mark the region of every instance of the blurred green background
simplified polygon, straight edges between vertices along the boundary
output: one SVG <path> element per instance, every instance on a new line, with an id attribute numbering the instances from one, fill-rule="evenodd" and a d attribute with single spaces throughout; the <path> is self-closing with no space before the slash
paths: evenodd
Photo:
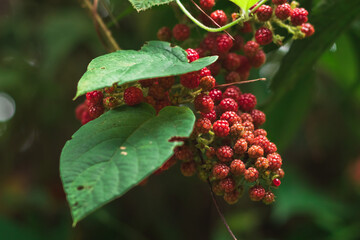
<path id="1" fill-rule="evenodd" d="M 220 219 L 211 200 L 207 185 L 195 178 L 182 178 L 178 165 L 159 176 L 153 176 L 145 187 L 136 187 L 125 195 L 92 214 L 73 228 L 69 209 L 63 192 L 59 175 L 59 157 L 63 145 L 80 126 L 74 115 L 74 109 L 83 99 L 72 102 L 77 83 L 91 59 L 106 53 L 97 36 L 91 17 L 83 7 L 81 1 L 59 0 L 0 0 L 0 239 L 170 239 L 174 240 L 181 239 L 231 239 Z M 359 79 L 360 51 L 360 1 L 320 0 L 302 0 L 301 4 L 311 11 L 310 20 L 315 26 L 317 32 L 310 39 L 289 43 L 280 49 L 268 48 L 268 63 L 260 69 L 252 72 L 250 78 L 267 77 L 269 81 L 246 84 L 242 91 L 251 91 L 257 95 L 261 109 L 267 113 L 266 129 L 270 140 L 277 144 L 284 160 L 285 177 L 281 186 L 276 192 L 277 202 L 271 206 L 251 202 L 246 195 L 234 206 L 229 206 L 219 199 L 224 214 L 238 239 L 360 239 L 360 83 Z M 146 40 L 155 40 L 157 30 L 164 25 L 171 27 L 178 22 L 172 6 L 157 7 L 145 12 L 137 13 L 126 0 L 109 2 L 110 11 L 118 21 L 114 25 L 103 7 L 100 11 L 106 23 L 110 24 L 114 35 L 122 49 L 139 49 Z M 217 7 L 225 6 L 226 1 L 218 1 Z"/>

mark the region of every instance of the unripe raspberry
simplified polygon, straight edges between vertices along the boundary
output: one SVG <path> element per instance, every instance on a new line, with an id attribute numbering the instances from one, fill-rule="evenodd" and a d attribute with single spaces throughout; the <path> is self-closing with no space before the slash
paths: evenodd
<path id="1" fill-rule="evenodd" d="M 222 196 L 224 193 L 224 192 L 221 186 L 220 187 L 220 183 L 219 181 L 215 181 L 213 182 L 212 183 L 212 190 L 214 193 L 215 194 L 218 196 Z"/>
<path id="2" fill-rule="evenodd" d="M 214 77 L 210 76 L 205 76 L 200 79 L 200 82 L 199 87 L 203 89 L 204 91 L 208 91 L 215 87 L 216 81 Z"/>
<path id="3" fill-rule="evenodd" d="M 252 131 L 244 131 L 241 137 L 245 139 L 247 141 L 248 145 L 252 145 L 254 141 L 254 136 Z"/>
<path id="4" fill-rule="evenodd" d="M 206 154 L 205 152 L 207 158 L 209 159 L 213 159 L 216 155 L 216 151 L 214 147 L 210 147 L 206 150 Z"/>
<path id="5" fill-rule="evenodd" d="M 281 20 L 285 20 L 285 19 L 289 18 L 292 12 L 291 6 L 287 3 L 286 3 L 279 5 L 276 7 L 275 14 L 277 18 Z"/>
<path id="6" fill-rule="evenodd" d="M 227 193 L 224 194 L 224 199 L 227 203 L 231 205 L 237 203 L 239 199 L 240 195 L 240 193 L 238 191 L 234 190 L 234 191 Z"/>
<path id="7" fill-rule="evenodd" d="M 279 187 L 281 185 L 281 181 L 277 178 L 273 179 L 272 183 L 275 187 Z"/>
<path id="8" fill-rule="evenodd" d="M 258 127 L 265 123 L 266 119 L 266 115 L 261 111 L 256 109 L 253 109 L 250 113 L 253 120 L 253 122 L 256 128 L 257 127 Z"/>
<path id="9" fill-rule="evenodd" d="M 131 106 L 136 105 L 142 102 L 143 100 L 143 94 L 142 90 L 136 87 L 130 87 L 126 89 L 125 88 L 124 95 L 124 100 L 127 105 Z"/>
<path id="10" fill-rule="evenodd" d="M 245 55 L 249 57 L 255 56 L 256 52 L 257 53 L 259 49 L 259 44 L 257 42 L 253 41 L 249 41 L 244 45 L 244 49 L 243 50 Z"/>
<path id="11" fill-rule="evenodd" d="M 242 136 L 242 135 L 245 130 L 244 126 L 240 123 L 242 122 L 238 122 L 236 123 L 235 123 L 231 126 L 230 131 L 230 135 L 235 139 L 237 139 Z"/>
<path id="12" fill-rule="evenodd" d="M 217 89 L 212 89 L 209 93 L 209 95 L 213 100 L 215 103 L 219 103 L 222 99 L 222 94 L 221 90 Z"/>
<path id="13" fill-rule="evenodd" d="M 242 138 L 238 139 L 234 146 L 234 149 L 235 153 L 239 154 L 240 155 L 246 152 L 247 150 L 248 144 L 246 140 Z"/>
<path id="14" fill-rule="evenodd" d="M 266 154 L 271 154 L 276 152 L 277 150 L 277 148 L 275 144 L 271 142 L 268 143 L 270 144 L 267 144 L 264 150 Z"/>
<path id="15" fill-rule="evenodd" d="M 214 76 L 215 76 L 219 74 L 222 67 L 219 61 L 217 61 L 208 66 L 208 68 L 211 72 L 213 77 Z"/>
<path id="16" fill-rule="evenodd" d="M 142 87 L 145 88 L 152 86 L 154 83 L 155 85 L 156 79 L 143 79 L 145 80 L 140 80 L 139 82 Z"/>
<path id="17" fill-rule="evenodd" d="M 210 120 L 206 118 L 199 118 L 201 119 L 197 119 L 197 121 L 195 123 L 195 129 L 197 133 L 201 133 L 204 134 L 208 133 L 211 128 L 212 125 Z"/>
<path id="18" fill-rule="evenodd" d="M 280 168 L 281 168 L 282 164 L 282 160 L 280 155 L 277 153 L 274 153 L 267 155 L 267 158 L 269 162 L 269 169 L 275 171 Z"/>
<path id="19" fill-rule="evenodd" d="M 113 97 L 109 96 L 111 97 L 106 97 L 103 99 L 103 103 L 104 107 L 108 108 L 110 109 L 115 107 L 115 105 L 116 107 L 118 103 L 115 97 Z"/>
<path id="20" fill-rule="evenodd" d="M 266 205 L 273 203 L 275 200 L 275 196 L 272 192 L 268 191 L 267 193 L 266 191 L 264 198 L 262 199 L 263 203 L 268 204 Z"/>
<path id="21" fill-rule="evenodd" d="M 88 107 L 85 103 L 81 103 L 83 104 L 78 105 L 75 110 L 75 115 L 78 120 L 81 121 L 82 117 L 82 114 L 86 111 L 88 111 Z"/>
<path id="22" fill-rule="evenodd" d="M 165 98 L 165 89 L 160 86 L 161 85 L 155 84 L 153 85 L 149 88 L 148 95 L 153 97 L 153 98 L 157 100 L 161 100 Z"/>
<path id="23" fill-rule="evenodd" d="M 269 166 L 269 160 L 268 162 L 267 158 L 263 157 L 258 157 L 255 163 L 255 167 L 259 170 L 264 170 L 268 168 Z"/>
<path id="24" fill-rule="evenodd" d="M 229 146 L 225 145 L 220 147 L 216 150 L 216 154 L 218 158 L 221 162 L 227 162 L 231 161 L 234 153 L 233 154 L 233 149 Z"/>
<path id="25" fill-rule="evenodd" d="M 215 10 L 217 11 L 212 12 L 210 16 L 215 22 L 221 26 L 224 26 L 227 22 L 228 20 L 226 15 L 224 11 L 220 10 Z"/>
<path id="26" fill-rule="evenodd" d="M 187 59 L 188 57 L 189 62 L 192 62 L 199 59 L 199 55 L 194 49 L 190 48 L 188 48 L 187 50 L 186 48 L 187 55 Z"/>
<path id="27" fill-rule="evenodd" d="M 267 28 L 263 27 L 262 27 L 258 29 L 255 34 L 255 38 L 256 42 L 260 44 L 261 45 L 266 45 L 272 42 L 273 37 L 272 34 L 271 30 Z"/>
<path id="28" fill-rule="evenodd" d="M 200 82 L 200 75 L 198 71 L 194 72 L 192 72 L 184 74 L 180 76 L 180 83 L 185 87 L 190 89 L 194 89 L 198 87 Z"/>
<path id="29" fill-rule="evenodd" d="M 229 71 L 233 71 L 237 69 L 240 65 L 241 63 L 241 59 L 239 55 L 235 53 L 228 53 L 223 63 L 223 67 L 227 70 Z"/>
<path id="30" fill-rule="evenodd" d="M 220 102 L 219 106 L 222 112 L 229 111 L 237 112 L 238 110 L 238 105 L 234 99 L 230 98 L 225 98 Z"/>
<path id="31" fill-rule="evenodd" d="M 238 100 L 239 108 L 243 111 L 249 112 L 250 111 L 255 108 L 256 104 L 257 104 L 257 100 L 255 96 L 253 94 L 249 93 L 245 93 L 240 96 Z"/>
<path id="32" fill-rule="evenodd" d="M 104 106 L 102 105 L 91 105 L 88 109 L 89 114 L 93 119 L 97 118 L 104 113 Z"/>
<path id="33" fill-rule="evenodd" d="M 200 78 L 202 78 L 206 76 L 211 76 L 211 71 L 207 68 L 205 67 L 201 69 L 200 72 Z"/>
<path id="34" fill-rule="evenodd" d="M 249 196 L 252 201 L 259 201 L 263 199 L 265 195 L 265 189 L 261 186 L 260 185 L 256 185 L 252 187 L 249 190 Z"/>
<path id="35" fill-rule="evenodd" d="M 234 86 L 231 86 L 227 88 L 224 92 L 222 97 L 225 98 L 231 98 L 235 100 L 237 100 L 241 94 L 242 94 L 240 89 L 238 87 Z"/>
<path id="36" fill-rule="evenodd" d="M 217 45 L 217 49 L 220 53 L 224 53 L 229 51 L 232 47 L 233 45 L 233 41 L 230 36 L 229 36 L 226 34 L 222 34 L 216 38 Z"/>
<path id="37" fill-rule="evenodd" d="M 204 113 L 208 113 L 212 111 L 214 107 L 214 103 L 212 99 L 209 95 L 202 93 L 196 97 L 194 101 L 194 106 L 196 110 L 201 112 Z"/>
<path id="38" fill-rule="evenodd" d="M 81 124 L 83 125 L 94 119 L 94 118 L 90 116 L 88 109 L 82 113 L 81 120 Z"/>
<path id="39" fill-rule="evenodd" d="M 272 0 L 273 4 L 278 5 L 283 4 L 287 2 L 287 0 Z"/>
<path id="40" fill-rule="evenodd" d="M 190 35 L 190 29 L 187 25 L 181 24 L 176 24 L 172 30 L 172 33 L 174 37 L 177 41 L 183 41 L 187 39 Z"/>
<path id="41" fill-rule="evenodd" d="M 263 156 L 264 155 L 264 151 L 260 146 L 256 145 L 252 145 L 248 150 L 249 151 L 247 151 L 250 158 L 258 158 Z"/>
<path id="42" fill-rule="evenodd" d="M 242 120 L 242 122 L 247 122 L 245 121 L 253 122 L 253 120 L 251 116 L 251 114 L 247 113 L 242 113 L 240 116 L 240 117 Z"/>
<path id="43" fill-rule="evenodd" d="M 244 179 L 248 182 L 254 182 L 258 179 L 259 173 L 257 169 L 252 167 L 249 167 L 249 168 L 245 170 L 244 175 Z"/>
<path id="44" fill-rule="evenodd" d="M 266 130 L 262 129 L 256 129 L 254 132 L 254 136 L 255 138 L 260 135 L 265 136 L 266 138 L 267 134 Z"/>
<path id="45" fill-rule="evenodd" d="M 244 126 L 244 130 L 247 131 L 252 131 L 250 132 L 254 131 L 254 127 L 253 123 L 249 121 L 246 121 L 241 124 Z"/>
<path id="46" fill-rule="evenodd" d="M 292 10 L 291 17 L 291 23 L 295 26 L 297 26 L 307 22 L 308 20 L 308 11 L 306 9 L 302 8 L 296 8 Z"/>
<path id="47" fill-rule="evenodd" d="M 219 183 L 221 188 L 225 193 L 229 193 L 235 190 L 236 184 L 233 178 L 229 177 L 228 177 L 224 179 L 222 179 Z"/>
<path id="48" fill-rule="evenodd" d="M 228 136 L 230 131 L 229 124 L 227 121 L 223 120 L 217 120 L 213 125 L 213 130 L 216 136 L 220 137 L 224 137 Z"/>
<path id="49" fill-rule="evenodd" d="M 172 87 L 175 81 L 175 78 L 172 76 L 168 76 L 170 77 L 163 77 L 158 79 L 158 83 L 163 89 L 168 90 Z"/>
<path id="50" fill-rule="evenodd" d="M 231 127 L 234 123 L 241 122 L 241 120 L 239 116 L 234 112 L 230 111 L 226 111 L 228 112 L 224 112 L 221 116 L 220 119 L 222 120 L 226 120 L 229 124 Z"/>
<path id="51" fill-rule="evenodd" d="M 275 171 L 275 175 L 278 175 L 278 179 L 279 177 L 280 179 L 284 177 L 285 174 L 283 169 L 281 168 L 280 168 Z"/>
<path id="52" fill-rule="evenodd" d="M 301 26 L 301 32 L 303 32 L 307 38 L 308 37 L 309 37 L 314 34 L 315 30 L 312 24 L 308 23 L 303 23 Z"/>
<path id="53" fill-rule="evenodd" d="M 246 22 L 244 22 L 243 25 L 243 27 L 239 30 L 243 33 L 251 33 L 252 31 L 252 27 L 250 22 L 248 21 Z"/>
<path id="54" fill-rule="evenodd" d="M 226 83 L 230 83 L 239 82 L 242 80 L 240 74 L 238 72 L 234 71 L 231 71 L 233 72 L 229 72 L 226 76 L 225 79 Z"/>
<path id="55" fill-rule="evenodd" d="M 191 150 L 188 146 L 184 145 L 180 146 L 177 146 L 174 150 L 174 155 L 176 158 L 177 159 L 186 162 L 192 161 L 193 159 L 193 154 Z"/>
<path id="56" fill-rule="evenodd" d="M 103 93 L 100 91 L 94 91 L 86 93 L 86 99 L 92 104 L 90 105 L 95 105 L 102 104 L 103 97 Z"/>
<path id="57" fill-rule="evenodd" d="M 244 174 L 245 170 L 246 170 L 245 168 L 245 164 L 243 163 L 244 162 L 238 159 L 236 159 L 232 161 L 230 165 L 230 169 L 231 173 L 235 176 L 239 176 L 243 174 Z"/>
<path id="58" fill-rule="evenodd" d="M 234 51 L 239 51 L 243 49 L 244 41 L 243 37 L 241 35 L 237 35 L 233 37 L 235 38 L 233 39 L 235 39 L 233 43 L 233 46 L 231 50 Z"/>
<path id="59" fill-rule="evenodd" d="M 165 41 L 170 42 L 172 37 L 172 33 L 170 29 L 170 28 L 163 26 L 165 27 L 160 28 L 157 33 L 157 38 L 161 41 Z"/>
<path id="60" fill-rule="evenodd" d="M 230 168 L 226 165 L 222 163 L 218 163 L 215 165 L 214 166 L 212 170 L 212 174 L 215 178 L 221 180 L 219 179 L 223 179 L 227 177 L 230 171 Z"/>
<path id="61" fill-rule="evenodd" d="M 272 7 L 271 7 L 267 5 L 261 5 L 256 11 L 256 15 L 258 19 L 258 20 L 263 22 L 267 21 L 271 18 L 272 14 Z"/>
<path id="62" fill-rule="evenodd" d="M 196 165 L 194 161 L 190 161 L 192 162 L 183 162 L 180 167 L 181 172 L 184 176 L 188 177 L 193 176 L 196 172 Z"/>
<path id="63" fill-rule="evenodd" d="M 256 56 L 250 57 L 248 57 L 249 62 L 252 67 L 257 68 L 258 68 L 264 64 L 266 60 L 266 56 L 263 50 L 259 50 L 255 55 Z"/>
<path id="64" fill-rule="evenodd" d="M 215 0 L 200 0 L 199 3 L 202 9 L 206 10 L 210 10 L 213 6 L 214 8 L 215 2 Z"/>
<path id="65" fill-rule="evenodd" d="M 212 123 L 216 121 L 217 117 L 215 110 L 212 110 L 211 112 L 204 114 L 206 113 L 201 113 L 201 116 L 210 120 Z"/>
<path id="66" fill-rule="evenodd" d="M 253 143 L 255 145 L 261 146 L 264 149 L 266 149 L 267 146 L 270 142 L 267 138 L 266 136 L 260 135 L 256 137 L 255 136 Z"/>

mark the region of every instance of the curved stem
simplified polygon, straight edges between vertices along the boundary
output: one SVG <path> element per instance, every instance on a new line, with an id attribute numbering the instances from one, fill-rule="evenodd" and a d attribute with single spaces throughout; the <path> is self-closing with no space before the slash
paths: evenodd
<path id="1" fill-rule="evenodd" d="M 260 6 L 264 4 L 267 0 L 263 0 L 257 4 L 253 9 L 250 10 L 252 11 L 249 11 L 249 14 L 254 13 Z"/>

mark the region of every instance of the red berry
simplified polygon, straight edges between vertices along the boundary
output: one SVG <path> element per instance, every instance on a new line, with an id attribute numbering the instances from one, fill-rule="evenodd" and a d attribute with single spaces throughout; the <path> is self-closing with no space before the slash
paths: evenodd
<path id="1" fill-rule="evenodd" d="M 245 164 L 243 163 L 244 162 L 238 159 L 236 159 L 232 161 L 230 165 L 230 170 L 233 175 L 238 176 L 244 174 L 244 173 L 246 169 L 245 168 Z"/>
<path id="2" fill-rule="evenodd" d="M 215 47 L 216 49 L 216 40 L 217 34 L 215 33 L 208 33 L 207 35 L 201 43 L 200 46 L 206 50 L 210 50 L 210 51 L 214 49 Z"/>
<path id="3" fill-rule="evenodd" d="M 240 195 L 240 193 L 236 190 L 235 190 L 231 192 L 226 192 L 224 195 L 224 200 L 229 204 L 234 204 L 238 202 Z"/>
<path id="4" fill-rule="evenodd" d="M 165 89 L 160 86 L 161 85 L 155 84 L 153 85 L 149 88 L 148 95 L 153 97 L 153 98 L 157 100 L 161 100 L 165 98 L 166 94 L 165 96 Z"/>
<path id="5" fill-rule="evenodd" d="M 78 120 L 81 121 L 83 113 L 86 111 L 88 111 L 88 107 L 85 103 L 81 103 L 83 104 L 78 105 L 75 110 L 75 115 Z"/>
<path id="6" fill-rule="evenodd" d="M 264 155 L 264 151 L 260 146 L 256 145 L 252 145 L 248 150 L 248 154 L 250 158 L 258 158 L 263 156 Z"/>
<path id="7" fill-rule="evenodd" d="M 224 137 L 228 136 L 230 131 L 229 124 L 227 121 L 223 120 L 217 120 L 213 125 L 213 130 L 216 136 L 220 137 Z"/>
<path id="8" fill-rule="evenodd" d="M 230 135 L 235 139 L 239 138 L 240 137 L 241 137 L 245 130 L 244 126 L 241 123 L 241 121 L 238 122 L 233 124 L 230 129 Z"/>
<path id="9" fill-rule="evenodd" d="M 301 32 L 303 32 L 307 38 L 308 37 L 309 37 L 314 34 L 315 30 L 312 24 L 308 23 L 303 23 L 301 26 Z"/>
<path id="10" fill-rule="evenodd" d="M 144 102 L 145 102 L 151 105 L 155 108 L 156 104 L 156 100 L 151 96 L 147 96 L 144 98 Z"/>
<path id="11" fill-rule="evenodd" d="M 238 51 L 243 49 L 244 41 L 243 37 L 239 35 L 235 35 L 237 36 L 234 36 L 234 40 L 232 49 L 230 50 L 234 51 Z"/>
<path id="12" fill-rule="evenodd" d="M 233 178 L 229 177 L 228 178 L 222 179 L 219 183 L 222 190 L 226 193 L 227 193 L 231 192 L 235 190 L 236 184 Z"/>
<path id="13" fill-rule="evenodd" d="M 240 154 L 240 155 L 246 152 L 247 150 L 248 144 L 246 140 L 242 138 L 238 139 L 234 146 L 234 149 L 235 153 Z"/>
<path id="14" fill-rule="evenodd" d="M 171 105 L 171 101 L 170 103 L 169 99 L 165 99 L 163 100 L 159 100 L 156 102 L 155 109 L 158 114 L 160 110 L 167 106 L 170 106 Z"/>
<path id="15" fill-rule="evenodd" d="M 220 196 L 224 194 L 224 192 L 220 185 L 220 182 L 219 181 L 216 181 L 212 182 L 212 191 L 218 196 Z"/>
<path id="16" fill-rule="evenodd" d="M 270 142 L 267 138 L 266 136 L 260 135 L 256 137 L 255 138 L 253 142 L 254 145 L 256 145 L 260 146 L 264 149 L 266 149 L 267 146 Z"/>
<path id="17" fill-rule="evenodd" d="M 206 113 L 201 113 L 201 116 L 208 119 L 212 122 L 215 122 L 217 118 L 217 116 L 215 110 L 212 110 L 211 112 L 204 114 Z"/>
<path id="18" fill-rule="evenodd" d="M 225 79 L 226 83 L 230 83 L 239 82 L 242 80 L 240 74 L 238 72 L 234 71 L 231 71 L 233 72 L 229 72 L 226 76 Z"/>
<path id="19" fill-rule="evenodd" d="M 253 120 L 251 116 L 251 114 L 247 113 L 242 113 L 240 116 L 240 117 L 242 120 L 242 122 L 247 122 L 245 121 L 253 122 Z"/>
<path id="20" fill-rule="evenodd" d="M 248 41 L 244 46 L 244 50 L 243 50 L 245 55 L 249 57 L 255 56 L 259 49 L 259 44 L 257 42 L 253 41 Z"/>
<path id="21" fill-rule="evenodd" d="M 269 160 L 268 162 L 267 158 L 263 157 L 259 157 L 259 159 L 258 157 L 255 163 L 255 167 L 259 170 L 264 170 L 268 168 L 269 166 Z"/>
<path id="22" fill-rule="evenodd" d="M 262 111 L 255 109 L 253 109 L 250 113 L 253 120 L 253 122 L 256 128 L 257 127 L 258 127 L 265 123 L 266 119 L 266 115 Z"/>
<path id="23" fill-rule="evenodd" d="M 217 45 L 217 49 L 220 53 L 224 53 L 229 51 L 232 47 L 233 45 L 233 41 L 230 36 L 229 36 L 226 34 L 222 34 L 216 38 Z"/>
<path id="24" fill-rule="evenodd" d="M 236 70 L 239 74 L 241 78 L 242 81 L 245 81 L 248 77 L 250 73 L 251 66 L 247 58 L 248 57 L 243 56 L 239 56 L 241 57 L 241 63 L 240 67 Z"/>
<path id="25" fill-rule="evenodd" d="M 200 70 L 200 78 L 207 76 L 211 76 L 211 72 L 208 68 L 204 67 L 204 68 Z"/>
<path id="26" fill-rule="evenodd" d="M 291 6 L 287 3 L 283 3 L 285 4 L 278 5 L 275 10 L 275 14 L 277 18 L 281 20 L 285 20 L 285 19 L 289 18 L 292 12 Z"/>
<path id="27" fill-rule="evenodd" d="M 108 108 L 110 109 L 115 107 L 118 103 L 116 98 L 114 97 L 113 97 L 109 96 L 111 97 L 106 97 L 103 99 L 103 103 L 104 107 Z"/>
<path id="28" fill-rule="evenodd" d="M 263 199 L 265 195 L 265 190 L 262 186 L 256 185 L 254 186 L 249 189 L 249 196 L 252 201 L 259 201 Z"/>
<path id="29" fill-rule="evenodd" d="M 220 10 L 215 10 L 217 11 L 212 12 L 210 16 L 215 22 L 221 26 L 225 25 L 226 24 L 228 20 L 226 15 L 224 11 Z"/>
<path id="30" fill-rule="evenodd" d="M 180 146 L 177 146 L 174 150 L 174 154 L 175 158 L 181 161 L 188 162 L 192 160 L 193 158 L 193 154 L 191 150 L 188 146 L 184 145 Z"/>
<path id="31" fill-rule="evenodd" d="M 275 196 L 272 192 L 268 191 L 267 193 L 266 191 L 264 198 L 261 200 L 266 204 L 270 204 L 274 202 L 275 200 Z"/>
<path id="32" fill-rule="evenodd" d="M 266 130 L 262 129 L 256 129 L 254 132 L 254 137 L 256 137 L 260 135 L 265 136 L 266 138 L 267 134 Z"/>
<path id="33" fill-rule="evenodd" d="M 266 56 L 263 50 L 259 50 L 255 55 L 256 56 L 248 57 L 248 58 L 250 65 L 255 68 L 258 68 L 264 64 L 266 60 Z"/>
<path id="34" fill-rule="evenodd" d="M 222 94 L 221 90 L 217 89 L 213 89 L 209 92 L 209 96 L 213 99 L 213 101 L 216 103 L 220 102 L 222 99 Z"/>
<path id="35" fill-rule="evenodd" d="M 258 20 L 263 22 L 267 21 L 271 18 L 272 14 L 272 7 L 271 7 L 267 5 L 261 5 L 256 11 L 256 15 L 258 19 Z"/>
<path id="36" fill-rule="evenodd" d="M 208 133 L 211 128 L 212 125 L 210 120 L 206 118 L 199 118 L 201 119 L 197 119 L 197 121 L 195 123 L 195 129 L 197 133 L 201 133 L 204 134 Z"/>
<path id="37" fill-rule="evenodd" d="M 172 87 L 175 81 L 175 78 L 172 76 L 168 76 L 170 77 L 163 77 L 158 79 L 158 83 L 163 89 L 168 90 Z"/>
<path id="38" fill-rule="evenodd" d="M 250 131 L 252 132 L 254 131 L 254 127 L 253 123 L 249 121 L 246 121 L 241 124 L 244 126 L 244 130 L 246 131 Z"/>
<path id="39" fill-rule="evenodd" d="M 239 30 L 243 33 L 251 33 L 252 31 L 252 27 L 250 22 L 244 22 L 243 25 L 243 27 Z"/>
<path id="40" fill-rule="evenodd" d="M 256 104 L 257 104 L 257 100 L 255 96 L 254 95 L 249 93 L 244 93 L 246 94 L 243 94 L 239 97 L 238 102 L 240 109 L 247 112 L 250 111 L 255 108 Z"/>
<path id="41" fill-rule="evenodd" d="M 91 117 L 88 110 L 87 110 L 83 112 L 81 118 L 81 124 L 83 125 L 87 123 L 92 120 L 93 120 L 93 117 Z"/>
<path id="42" fill-rule="evenodd" d="M 212 111 L 214 107 L 214 103 L 212 99 L 209 95 L 202 93 L 196 97 L 194 101 L 194 105 L 196 110 L 201 112 L 204 113 L 208 113 Z"/>
<path id="43" fill-rule="evenodd" d="M 267 155 L 267 158 L 269 162 L 269 169 L 274 171 L 280 168 L 281 168 L 282 164 L 282 160 L 280 155 L 277 153 L 274 153 Z"/>
<path id="44" fill-rule="evenodd" d="M 275 144 L 271 142 L 269 142 L 266 146 L 264 150 L 266 154 L 271 154 L 276 152 L 277 150 L 277 148 Z"/>
<path id="45" fill-rule="evenodd" d="M 215 165 L 214 166 L 212 170 L 212 174 L 215 178 L 221 180 L 219 179 L 223 179 L 227 177 L 230 171 L 230 168 L 226 165 L 222 163 L 218 163 Z"/>
<path id="46" fill-rule="evenodd" d="M 235 70 L 239 67 L 241 63 L 241 59 L 239 55 L 235 53 L 228 53 L 226 56 L 225 61 L 224 59 L 223 65 L 226 70 L 231 71 Z"/>
<path id="47" fill-rule="evenodd" d="M 275 175 L 278 175 L 278 179 L 279 177 L 280 179 L 284 177 L 285 174 L 283 169 L 281 168 L 280 168 L 275 171 Z"/>
<path id="48" fill-rule="evenodd" d="M 142 90 L 136 87 L 130 87 L 126 89 L 125 88 L 124 95 L 124 100 L 127 105 L 131 106 L 136 105 L 142 102 L 143 100 L 143 94 Z"/>
<path id="49" fill-rule="evenodd" d="M 273 37 L 272 34 L 271 30 L 267 28 L 263 27 L 262 27 L 258 29 L 255 34 L 255 39 L 258 44 L 262 45 L 266 45 L 272 42 Z"/>
<path id="50" fill-rule="evenodd" d="M 234 123 L 241 122 L 241 119 L 235 112 L 231 111 L 227 111 L 223 113 L 220 118 L 222 120 L 226 120 L 229 124 L 231 127 Z"/>
<path id="51" fill-rule="evenodd" d="M 220 147 L 216 150 L 216 155 L 221 162 L 227 162 L 231 161 L 234 153 L 233 154 L 233 149 L 229 146 L 225 145 Z"/>
<path id="52" fill-rule="evenodd" d="M 259 173 L 257 169 L 252 167 L 249 167 L 249 168 L 245 170 L 244 175 L 244 179 L 248 182 L 255 182 L 258 178 L 259 177 Z"/>
<path id="53" fill-rule="evenodd" d="M 208 68 L 211 72 L 213 76 L 214 76 L 218 75 L 222 67 L 220 63 L 218 62 L 220 61 L 217 61 L 208 66 Z"/>
<path id="54" fill-rule="evenodd" d="M 183 162 L 181 165 L 180 169 L 183 175 L 188 177 L 193 176 L 196 172 L 196 165 L 194 161 L 190 161 L 192 162 Z"/>
<path id="55" fill-rule="evenodd" d="M 281 183 L 280 179 L 276 178 L 275 179 L 274 178 L 272 182 L 275 187 L 279 187 L 281 184 Z"/>
<path id="56" fill-rule="evenodd" d="M 185 87 L 190 89 L 194 89 L 198 87 L 200 82 L 200 75 L 198 71 L 194 72 L 192 72 L 184 74 L 180 76 L 180 83 Z"/>
<path id="57" fill-rule="evenodd" d="M 100 91 L 94 91 L 86 93 L 86 99 L 92 104 L 90 105 L 94 105 L 101 104 L 103 99 L 103 93 Z"/>
<path id="58" fill-rule="evenodd" d="M 143 79 L 145 80 L 140 80 L 139 82 L 141 86 L 145 88 L 148 87 L 152 86 L 156 81 L 156 79 Z"/>
<path id="59" fill-rule="evenodd" d="M 287 0 L 272 0 L 273 4 L 278 5 L 282 4 L 287 2 Z"/>
<path id="60" fill-rule="evenodd" d="M 187 39 L 190 35 L 190 29 L 187 25 L 181 24 L 176 24 L 172 30 L 172 31 L 174 38 L 178 41 L 183 41 Z"/>
<path id="61" fill-rule="evenodd" d="M 302 25 L 302 24 L 307 22 L 308 20 L 308 11 L 306 9 L 302 8 L 296 8 L 292 10 L 291 17 L 291 23 L 295 26 Z"/>
<path id="62" fill-rule="evenodd" d="M 187 59 L 188 57 L 189 62 L 192 62 L 199 59 L 199 55 L 194 49 L 190 48 L 188 48 L 187 50 L 186 48 L 187 55 Z"/>
<path id="63" fill-rule="evenodd" d="M 93 119 L 97 118 L 104 113 L 104 106 L 102 105 L 91 105 L 88 109 L 89 114 Z"/>
<path id="64" fill-rule="evenodd" d="M 248 145 L 252 145 L 254 141 L 254 136 L 252 131 L 244 131 L 241 137 L 245 139 L 247 141 Z"/>
<path id="65" fill-rule="evenodd" d="M 241 94 L 241 90 L 237 87 L 235 86 L 231 86 L 229 87 L 225 90 L 223 94 L 223 98 L 231 98 L 235 100 L 237 100 Z"/>
<path id="66" fill-rule="evenodd" d="M 200 79 L 200 82 L 199 87 L 203 89 L 204 91 L 208 91 L 215 87 L 216 81 L 214 77 L 210 76 L 205 76 Z"/>
<path id="67" fill-rule="evenodd" d="M 157 38 L 161 41 L 167 41 L 167 42 L 171 41 L 172 36 L 172 32 L 171 32 L 170 28 L 163 26 L 165 27 L 160 28 L 157 33 Z"/>
<path id="68" fill-rule="evenodd" d="M 201 8 L 202 6 L 202 9 L 206 10 L 210 10 L 213 6 L 214 8 L 215 2 L 215 0 L 201 0 L 199 1 Z"/>
<path id="69" fill-rule="evenodd" d="M 238 105 L 234 99 L 230 98 L 224 98 L 220 103 L 219 105 L 222 112 L 229 111 L 237 112 L 238 110 Z"/>

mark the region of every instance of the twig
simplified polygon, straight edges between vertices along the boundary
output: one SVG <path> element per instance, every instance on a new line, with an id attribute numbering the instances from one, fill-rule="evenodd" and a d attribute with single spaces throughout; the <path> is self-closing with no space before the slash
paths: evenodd
<path id="1" fill-rule="evenodd" d="M 257 79 L 249 80 L 245 81 L 237 82 L 225 84 L 218 85 L 214 88 L 219 88 L 226 87 L 230 86 L 243 84 L 248 83 L 260 81 L 266 81 L 266 78 L 259 78 Z"/>

